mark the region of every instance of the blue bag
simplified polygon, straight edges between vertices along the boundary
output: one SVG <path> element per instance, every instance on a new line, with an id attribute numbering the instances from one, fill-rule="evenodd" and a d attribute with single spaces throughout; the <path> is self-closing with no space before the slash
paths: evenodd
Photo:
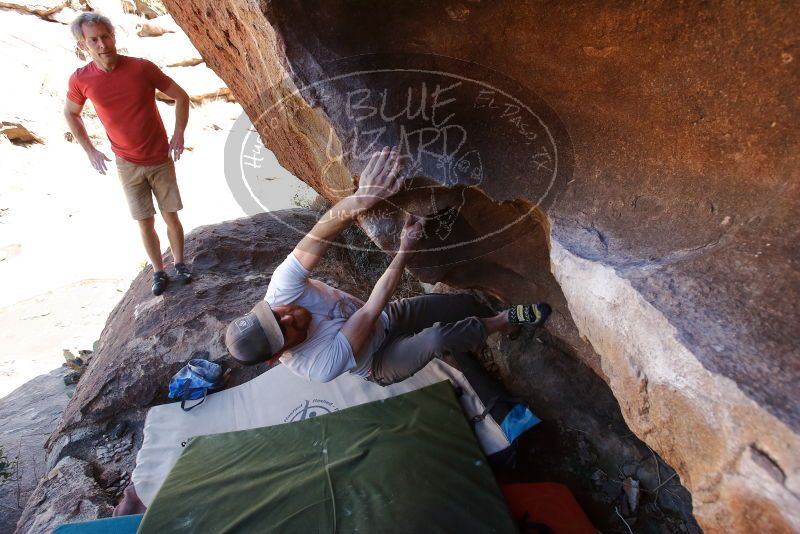
<path id="1" fill-rule="evenodd" d="M 501 428 L 510 442 L 516 440 L 520 435 L 542 421 L 523 403 L 516 403 L 513 407 L 507 414 L 500 424 Z"/>
<path id="2" fill-rule="evenodd" d="M 222 367 L 218 364 L 204 359 L 192 359 L 181 370 L 172 377 L 169 384 L 169 398 L 181 401 L 181 407 L 185 412 L 203 403 L 208 391 L 221 388 L 223 374 Z M 197 403 L 186 408 L 186 401 L 202 399 Z"/>

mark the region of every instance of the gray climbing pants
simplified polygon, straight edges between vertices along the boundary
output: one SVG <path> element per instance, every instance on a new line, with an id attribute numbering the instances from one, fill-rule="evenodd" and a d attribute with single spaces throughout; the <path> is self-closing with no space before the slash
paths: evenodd
<path id="1" fill-rule="evenodd" d="M 488 317 L 494 313 L 472 296 L 465 294 L 448 295 L 431 294 L 390 302 L 385 309 L 390 321 L 386 338 L 374 355 L 369 380 L 384 386 L 406 379 L 421 369 L 434 357 L 439 357 L 442 353 L 477 352 L 483 347 L 487 334 L 480 317 Z"/>

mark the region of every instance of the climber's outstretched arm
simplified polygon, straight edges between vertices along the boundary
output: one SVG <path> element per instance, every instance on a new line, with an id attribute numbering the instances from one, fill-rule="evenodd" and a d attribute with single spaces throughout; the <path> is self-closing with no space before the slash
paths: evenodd
<path id="1" fill-rule="evenodd" d="M 358 215 L 372 208 L 380 201 L 393 195 L 403 186 L 404 178 L 399 175 L 399 157 L 396 149 L 385 147 L 380 151 L 374 153 L 361 175 L 356 192 L 338 202 L 322 216 L 309 233 L 301 240 L 292 253 L 308 271 L 312 271 L 327 250 L 331 242 L 354 221 Z"/>

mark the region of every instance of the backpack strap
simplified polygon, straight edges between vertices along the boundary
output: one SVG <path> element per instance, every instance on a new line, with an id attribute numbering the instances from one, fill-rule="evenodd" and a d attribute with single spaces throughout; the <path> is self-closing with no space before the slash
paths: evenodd
<path id="1" fill-rule="evenodd" d="M 499 400 L 501 399 L 502 395 L 497 395 L 492 397 L 486 405 L 484 411 L 480 414 L 474 416 L 469 420 L 473 427 L 479 422 L 483 421 Z"/>
<path id="2" fill-rule="evenodd" d="M 202 396 L 198 402 L 188 407 L 187 408 L 186 403 L 189 399 L 190 393 L 189 391 L 185 392 L 181 399 L 181 409 L 187 412 L 196 407 L 202 404 L 205 400 L 208 392 L 208 388 L 204 388 Z"/>

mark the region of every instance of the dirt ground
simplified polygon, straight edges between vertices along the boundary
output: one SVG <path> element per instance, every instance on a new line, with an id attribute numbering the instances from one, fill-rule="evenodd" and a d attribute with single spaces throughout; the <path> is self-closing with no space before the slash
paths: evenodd
<path id="1" fill-rule="evenodd" d="M 592 524 L 602 532 L 630 534 L 628 528 L 635 532 L 658 534 L 699 534 L 701 530 L 692 514 L 691 494 L 683 487 L 675 471 L 631 432 L 608 385 L 576 357 L 562 351 L 546 330 L 525 328 L 514 338 L 497 334 L 489 338 L 486 349 L 477 357 L 486 371 L 507 389 L 509 394 L 525 401 L 542 422 L 521 436 L 516 444 L 515 460 L 506 466 L 493 466 L 498 483 L 557 482 L 568 487 Z M 353 227 L 345 235 L 346 241 L 373 252 L 349 252 L 353 270 L 363 275 L 366 287 L 371 287 L 381 275 L 388 262 L 360 230 Z M 430 292 L 460 292 L 443 284 L 426 285 L 407 275 L 396 292 L 398 298 L 415 296 Z M 624 487 L 627 478 L 640 485 L 635 509 L 631 509 Z M 502 306 L 496 301 L 479 292 L 474 293 L 498 311 Z M 323 272 L 318 275 L 324 279 L 327 275 Z"/>
<path id="2" fill-rule="evenodd" d="M 561 351 L 545 329 L 523 331 L 516 339 L 498 336 L 490 339 L 489 348 L 480 355 L 484 367 L 514 395 L 523 399 L 542 422 L 519 438 L 516 465 L 511 469 L 496 473 L 500 482 L 559 482 L 569 488 L 594 526 L 604 532 L 637 532 L 660 534 L 697 533 L 702 532 L 692 514 L 691 494 L 681 485 L 678 475 L 659 456 L 633 434 L 623 419 L 618 403 L 607 384 L 575 357 Z M 636 508 L 631 509 L 624 487 L 626 480 L 635 481 L 639 488 Z"/>

